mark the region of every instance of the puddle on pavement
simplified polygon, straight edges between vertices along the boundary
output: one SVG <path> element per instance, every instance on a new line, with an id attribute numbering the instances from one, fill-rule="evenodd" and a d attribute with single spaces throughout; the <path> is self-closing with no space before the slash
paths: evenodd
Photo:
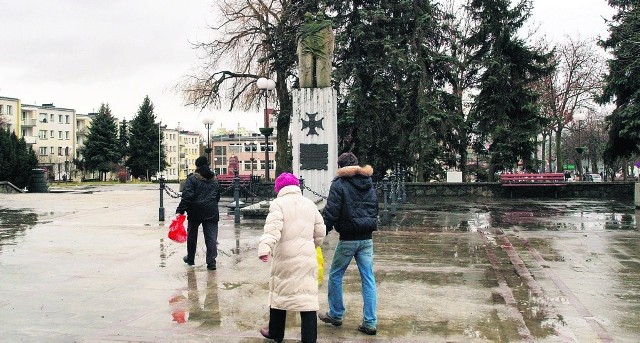
<path id="1" fill-rule="evenodd" d="M 7 245 L 16 245 L 15 239 L 25 234 L 26 230 L 34 226 L 38 220 L 38 215 L 27 210 L 17 209 L 10 209 L 0 208 L 0 247 Z"/>

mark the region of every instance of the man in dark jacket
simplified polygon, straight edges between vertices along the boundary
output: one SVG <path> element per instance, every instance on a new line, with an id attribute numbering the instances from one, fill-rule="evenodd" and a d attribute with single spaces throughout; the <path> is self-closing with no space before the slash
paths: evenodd
<path id="1" fill-rule="evenodd" d="M 377 322 L 376 308 L 377 300 L 376 285 L 373 270 L 373 249 L 372 232 L 377 230 L 378 205 L 376 192 L 371 179 L 373 172 L 372 167 L 367 165 L 363 167 L 358 166 L 358 160 L 353 153 L 342 153 L 338 159 L 338 166 L 337 177 L 332 181 L 326 205 L 322 213 L 328 234 L 334 228 L 339 234 L 339 241 L 335 250 L 329 274 L 328 291 L 329 312 L 318 314 L 319 319 L 326 323 L 338 326 L 342 325 L 342 320 L 345 310 L 343 300 L 343 275 L 354 257 L 360 273 L 361 279 L 363 302 L 363 320 L 357 330 L 369 335 L 375 335 Z"/>
<path id="2" fill-rule="evenodd" d="M 209 167 L 209 163 L 206 157 L 202 156 L 195 160 L 196 169 L 195 172 L 189 175 L 187 179 L 181 196 L 181 200 L 176 210 L 176 214 L 182 214 L 187 213 L 188 226 L 187 227 L 187 254 L 182 260 L 189 265 L 194 265 L 194 260 L 196 252 L 199 225 L 202 224 L 206 248 L 206 261 L 208 270 L 216 270 L 217 244 L 219 214 L 218 205 L 220 197 L 219 186 L 214 174 Z"/>

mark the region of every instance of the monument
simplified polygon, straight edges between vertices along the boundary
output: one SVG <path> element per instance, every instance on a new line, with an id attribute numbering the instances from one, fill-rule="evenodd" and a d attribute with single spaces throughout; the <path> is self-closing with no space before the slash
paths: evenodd
<path id="1" fill-rule="evenodd" d="M 331 86 L 331 64 L 334 46 L 334 36 L 330 20 L 325 20 L 323 12 L 314 15 L 310 14 L 305 15 L 305 22 L 299 30 L 297 48 L 299 67 L 299 82 L 300 88 L 292 90 L 293 104 L 291 131 L 293 162 L 293 173 L 303 178 L 306 186 L 319 195 L 305 189 L 304 195 L 316 202 L 322 200 L 322 196 L 327 196 L 331 182 L 337 172 L 337 96 L 335 91 Z"/>

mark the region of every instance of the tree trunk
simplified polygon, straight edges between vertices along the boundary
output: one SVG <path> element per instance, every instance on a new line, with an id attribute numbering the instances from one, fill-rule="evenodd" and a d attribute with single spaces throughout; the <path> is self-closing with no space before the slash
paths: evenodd
<path id="1" fill-rule="evenodd" d="M 559 128 L 556 132 L 555 142 L 556 152 L 556 167 L 557 165 L 556 171 L 559 172 L 563 171 L 564 160 L 562 151 L 561 136 L 562 130 L 562 126 L 559 126 Z"/>
<path id="2" fill-rule="evenodd" d="M 286 78 L 285 74 L 281 72 L 277 72 L 276 87 L 280 108 L 277 114 L 277 126 L 276 149 L 275 160 L 276 162 L 274 179 L 275 181 L 276 176 L 284 172 L 292 170 L 292 158 L 289 147 L 289 134 L 290 122 L 292 115 L 292 100 L 287 89 Z"/>
<path id="3" fill-rule="evenodd" d="M 540 155 L 540 156 L 542 160 L 542 172 L 545 173 L 547 172 L 547 163 L 545 157 L 546 150 L 547 144 L 547 135 L 543 133 L 542 136 L 542 151 Z"/>

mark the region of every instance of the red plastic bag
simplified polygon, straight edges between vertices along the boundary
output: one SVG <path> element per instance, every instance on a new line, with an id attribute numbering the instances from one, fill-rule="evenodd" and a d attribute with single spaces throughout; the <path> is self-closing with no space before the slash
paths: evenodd
<path id="1" fill-rule="evenodd" d="M 186 217 L 184 214 L 177 214 L 170 224 L 169 229 L 168 237 L 175 242 L 182 243 L 186 242 L 187 238 L 187 233 L 184 224 Z"/>

